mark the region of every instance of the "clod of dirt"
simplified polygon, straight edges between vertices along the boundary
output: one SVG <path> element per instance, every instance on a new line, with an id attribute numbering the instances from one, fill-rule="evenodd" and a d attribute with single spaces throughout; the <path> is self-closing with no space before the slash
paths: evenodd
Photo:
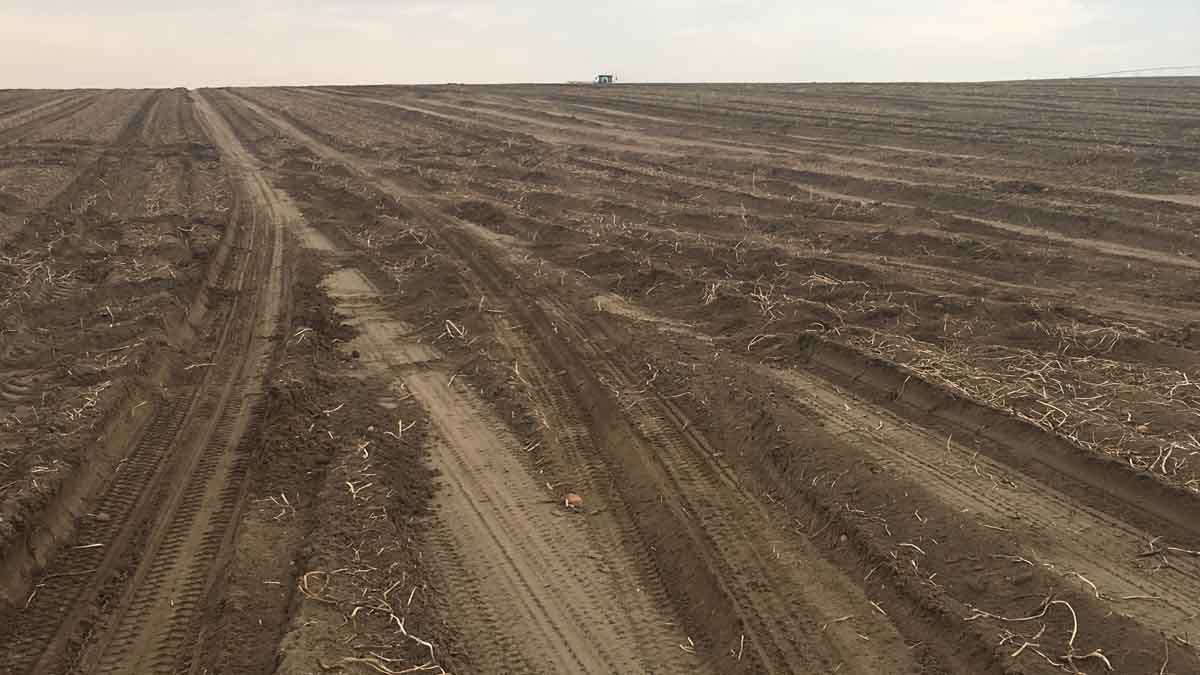
<path id="1" fill-rule="evenodd" d="M 1045 185 L 1029 181 L 1003 181 L 997 186 L 1000 191 L 1021 194 L 1036 194 L 1044 192 L 1047 189 Z"/>
<path id="2" fill-rule="evenodd" d="M 493 204 L 485 201 L 477 200 L 459 202 L 449 211 L 452 215 L 489 228 L 503 224 L 506 220 L 505 212 Z"/>

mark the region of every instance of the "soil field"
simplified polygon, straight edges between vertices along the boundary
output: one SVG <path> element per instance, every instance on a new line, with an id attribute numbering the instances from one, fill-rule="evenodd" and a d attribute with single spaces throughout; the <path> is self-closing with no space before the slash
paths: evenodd
<path id="1" fill-rule="evenodd" d="M 958 85 L 399 86 L 133 91 L 0 91 L 0 644 L 0 671 L 18 673 L 1200 673 L 1200 80 L 1088 80 Z"/>

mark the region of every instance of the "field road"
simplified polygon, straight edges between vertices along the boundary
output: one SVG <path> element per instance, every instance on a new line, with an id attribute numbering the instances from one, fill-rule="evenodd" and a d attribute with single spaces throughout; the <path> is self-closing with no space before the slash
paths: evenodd
<path id="1" fill-rule="evenodd" d="M 19 673 L 993 673 L 1200 673 L 1200 169 L 1200 83 L 1189 78 L 937 85 L 557 85 L 246 88 L 133 92 L 0 92 L 0 419 L 0 671 Z"/>

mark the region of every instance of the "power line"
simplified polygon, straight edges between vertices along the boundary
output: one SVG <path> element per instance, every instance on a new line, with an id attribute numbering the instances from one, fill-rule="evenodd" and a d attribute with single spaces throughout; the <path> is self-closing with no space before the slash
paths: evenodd
<path id="1" fill-rule="evenodd" d="M 1132 74 L 1179 70 L 1200 70 L 1200 65 L 1184 65 L 1182 66 L 1165 66 L 1124 70 L 1084 75 L 1084 78 L 1104 77 L 1108 76 Z"/>

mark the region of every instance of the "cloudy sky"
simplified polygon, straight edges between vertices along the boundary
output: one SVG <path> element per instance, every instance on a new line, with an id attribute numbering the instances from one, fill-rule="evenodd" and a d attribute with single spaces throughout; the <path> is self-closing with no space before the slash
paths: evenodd
<path id="1" fill-rule="evenodd" d="M 259 0 L 212 0 L 177 4 L 165 0 L 0 0 L 0 87 L 116 87 L 326 83 L 556 81 L 589 78 L 597 72 L 615 72 L 623 81 L 802 81 L 973 80 L 1071 76 L 1142 67 L 1200 65 L 1200 0 L 691 0 Z"/>

